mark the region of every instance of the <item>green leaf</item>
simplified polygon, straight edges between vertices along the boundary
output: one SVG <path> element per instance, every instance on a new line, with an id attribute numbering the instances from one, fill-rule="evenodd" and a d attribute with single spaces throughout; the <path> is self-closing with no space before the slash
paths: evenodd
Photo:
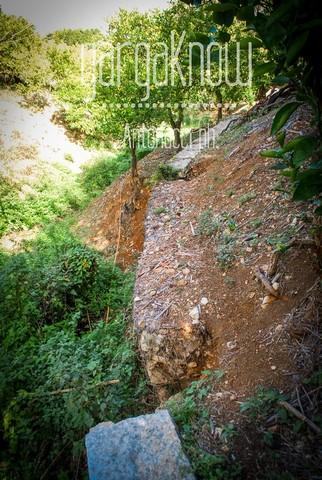
<path id="1" fill-rule="evenodd" d="M 299 167 L 307 158 L 311 157 L 316 147 L 317 142 L 315 137 L 311 136 L 300 136 L 295 138 L 289 142 L 284 146 L 284 152 L 294 151 L 293 162 L 294 166 Z"/>
<path id="2" fill-rule="evenodd" d="M 287 52 L 286 59 L 286 61 L 287 65 L 291 65 L 298 57 L 302 50 L 308 38 L 309 32 L 310 31 L 304 31 L 303 33 L 299 35 L 296 39 L 291 45 Z"/>
<path id="3" fill-rule="evenodd" d="M 322 192 L 322 169 L 309 169 L 304 172 L 300 173 L 297 178 L 298 179 L 298 183 L 294 191 L 293 196 L 293 200 L 306 200 L 310 199 L 316 195 Z"/>
<path id="4" fill-rule="evenodd" d="M 280 43 L 284 42 L 287 35 L 287 31 L 284 27 L 284 26 L 278 23 L 276 23 L 273 28 L 266 28 L 266 30 L 262 32 L 261 33 L 261 37 L 263 41 L 268 49 L 272 49 L 273 47 L 278 45 Z"/>
<path id="5" fill-rule="evenodd" d="M 320 206 L 316 208 L 314 212 L 316 215 L 322 215 L 322 206 Z"/>
<path id="6" fill-rule="evenodd" d="M 283 132 L 279 132 L 276 137 L 278 142 L 281 147 L 285 146 L 284 145 L 286 133 L 285 131 L 281 131 Z"/>
<path id="7" fill-rule="evenodd" d="M 233 13 L 229 12 L 219 12 L 213 14 L 213 19 L 216 23 L 220 25 L 224 25 L 228 27 L 232 25 L 234 17 Z"/>
<path id="8" fill-rule="evenodd" d="M 264 150 L 260 152 L 260 155 L 264 157 L 275 158 L 283 158 L 284 151 L 282 150 L 284 149 L 277 149 L 273 150 Z"/>
<path id="9" fill-rule="evenodd" d="M 277 76 L 273 78 L 272 83 L 275 84 L 280 85 L 284 85 L 290 82 L 290 78 L 284 75 L 277 75 Z"/>
<path id="10" fill-rule="evenodd" d="M 213 16 L 213 20 L 218 24 L 220 25 L 224 25 L 228 27 L 232 25 L 234 18 L 235 15 L 237 11 L 236 5 L 232 3 L 222 3 L 220 4 L 212 4 L 209 6 L 209 10 L 211 11 Z"/>
<path id="11" fill-rule="evenodd" d="M 277 133 L 285 124 L 292 114 L 301 104 L 302 103 L 298 102 L 294 101 L 287 104 L 280 108 L 277 112 L 273 120 L 272 126 L 271 129 L 271 135 L 273 135 Z"/>
<path id="12" fill-rule="evenodd" d="M 266 63 L 255 65 L 254 70 L 254 75 L 257 76 L 261 76 L 266 73 L 273 73 L 275 70 L 277 66 L 274 62 L 266 62 Z"/>
<path id="13" fill-rule="evenodd" d="M 294 176 L 294 169 L 286 169 L 282 171 L 281 174 L 286 177 L 291 178 Z"/>

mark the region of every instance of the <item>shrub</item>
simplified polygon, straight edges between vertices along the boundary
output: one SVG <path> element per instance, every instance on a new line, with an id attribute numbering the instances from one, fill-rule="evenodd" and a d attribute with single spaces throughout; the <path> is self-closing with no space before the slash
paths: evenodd
<path id="1" fill-rule="evenodd" d="M 31 228 L 42 223 L 53 220 L 58 216 L 62 216 L 74 210 L 78 210 L 85 200 L 84 194 L 70 174 L 63 174 L 54 177 L 45 179 L 35 189 L 35 194 L 26 196 L 24 199 L 19 194 L 19 185 L 16 184 L 0 176 L 0 194 L 1 198 L 0 211 L 0 236 L 11 231 Z"/>
<path id="2" fill-rule="evenodd" d="M 90 164 L 85 166 L 82 174 L 80 178 L 80 183 L 85 192 L 93 197 L 98 195 L 116 179 L 116 178 L 129 169 L 130 165 L 130 160 L 129 156 L 123 153 L 110 157 L 102 157 L 95 160 Z"/>
<path id="3" fill-rule="evenodd" d="M 215 217 L 211 209 L 206 209 L 206 210 L 202 212 L 199 216 L 198 221 L 197 233 L 200 235 L 205 236 L 210 236 L 217 232 L 221 224 L 220 220 L 216 215 Z"/>
<path id="4" fill-rule="evenodd" d="M 69 231 L 67 225 L 59 224 L 46 229 L 35 243 L 29 246 L 29 252 L 0 257 L 0 337 L 3 345 L 0 354 L 0 403 L 2 415 L 3 437 L 0 461 L 5 467 L 5 478 L 23 478 L 27 480 L 35 478 L 70 478 L 77 470 L 79 479 L 86 471 L 83 440 L 89 428 L 99 422 L 109 420 L 116 421 L 127 416 L 141 413 L 140 398 L 145 392 L 145 381 L 138 362 L 133 339 L 128 333 L 127 314 L 131 305 L 133 278 L 132 272 L 124 273 L 116 266 L 106 262 L 100 254 L 81 244 Z M 110 384 L 111 379 L 118 382 Z"/>
<path id="5" fill-rule="evenodd" d="M 162 180 L 162 179 L 170 181 L 178 178 L 178 171 L 175 169 L 170 165 L 165 164 L 161 164 L 158 168 L 156 174 L 157 180 Z"/>

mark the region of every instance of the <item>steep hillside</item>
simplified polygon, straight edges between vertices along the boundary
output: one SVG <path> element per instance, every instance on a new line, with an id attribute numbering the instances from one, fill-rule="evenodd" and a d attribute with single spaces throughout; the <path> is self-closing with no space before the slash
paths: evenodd
<path id="1" fill-rule="evenodd" d="M 141 242 L 136 247 L 135 252 L 143 248 L 138 264 L 134 299 L 134 325 L 139 338 L 140 352 L 150 380 L 162 401 L 170 408 L 182 429 L 183 439 L 198 470 L 205 454 L 222 455 L 238 476 L 247 472 L 245 478 L 261 478 L 262 469 L 270 468 L 279 476 L 287 464 L 294 462 L 292 469 L 297 478 L 311 478 L 322 460 L 314 437 L 320 431 L 319 422 L 310 426 L 321 410 L 321 395 L 310 397 L 316 383 L 312 379 L 321 364 L 321 291 L 320 291 L 319 245 L 314 236 L 317 226 L 312 205 L 292 201 L 288 192 L 288 181 L 272 168 L 275 159 L 263 159 L 259 151 L 276 146 L 269 135 L 273 112 L 240 122 L 221 135 L 215 145 L 195 158 L 185 179 L 162 181 L 153 187 L 151 194 L 141 190 L 141 201 L 129 212 L 123 227 L 126 232 L 144 232 L 144 244 Z M 125 250 L 129 237 L 116 235 L 118 214 L 114 216 L 110 212 L 122 212 L 130 200 L 131 191 L 125 191 L 125 196 L 118 196 L 119 186 L 111 186 L 103 197 L 91 206 L 80 225 L 91 217 L 89 243 L 103 250 L 107 246 L 106 253 Z M 305 108 L 292 117 L 287 127 L 289 140 L 299 132 L 310 132 L 310 115 Z M 301 439 L 292 430 L 294 422 L 304 418 Z M 305 457 L 292 449 L 292 442 L 301 441 Z M 135 255 L 124 263 L 122 257 L 115 257 L 124 267 L 135 261 Z M 211 469 L 199 478 L 209 478 Z M 311 390 L 305 383 L 313 381 Z M 176 157 L 167 161 L 174 165 Z M 185 410 L 193 402 L 193 410 Z M 278 449 L 278 457 L 275 458 L 274 448 Z"/>
<path id="2" fill-rule="evenodd" d="M 1 156 L 0 169 L 0 174 L 19 182 L 32 182 L 46 170 L 52 170 L 58 165 L 72 172 L 80 172 L 80 166 L 90 159 L 94 153 L 71 141 L 68 137 L 64 128 L 56 124 L 52 120 L 57 107 L 49 98 L 45 99 L 49 102 L 39 111 L 29 108 L 23 97 L 9 90 L 0 90 L 0 152 Z M 35 107 L 35 103 L 30 102 L 29 107 Z"/>

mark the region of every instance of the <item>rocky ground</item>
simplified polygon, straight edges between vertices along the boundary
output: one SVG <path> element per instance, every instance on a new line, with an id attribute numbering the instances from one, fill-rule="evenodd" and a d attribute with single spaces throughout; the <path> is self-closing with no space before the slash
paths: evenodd
<path id="1" fill-rule="evenodd" d="M 243 123 L 221 135 L 214 146 L 196 157 L 186 178 L 173 181 L 162 181 L 153 188 L 142 189 L 142 203 L 127 218 L 125 230 L 138 232 L 139 239 L 131 255 L 116 257 L 121 265 L 128 266 L 139 256 L 134 303 L 134 319 L 143 359 L 150 379 L 162 400 L 181 390 L 193 379 L 202 378 L 204 369 L 224 372 L 224 381 L 209 393 L 205 402 L 219 426 L 231 421 L 234 425 L 243 425 L 244 417 L 240 413 L 240 404 L 255 394 L 259 385 L 276 388 L 281 392 L 296 392 L 302 398 L 302 379 L 309 375 L 320 354 L 320 298 L 318 248 L 314 239 L 314 220 L 311 207 L 291 200 L 287 192 L 288 184 L 272 167 L 274 160 L 261 158 L 260 150 L 276 146 L 269 133 L 273 112 Z M 85 225 L 91 217 L 89 243 L 111 246 L 118 252 L 124 251 L 128 236 L 115 234 L 115 226 L 121 217 L 119 213 L 128 200 L 117 196 L 118 186 L 109 188 L 104 197 L 96 201 L 82 221 Z M 257 448 L 248 436 L 255 433 L 247 425 L 235 446 L 235 454 L 253 466 Z M 288 137 L 309 130 L 309 115 L 305 110 L 293 117 L 288 127 Z M 202 434 L 200 441 L 208 452 L 218 451 L 215 431 Z M 127 183 L 125 176 L 120 182 Z"/>

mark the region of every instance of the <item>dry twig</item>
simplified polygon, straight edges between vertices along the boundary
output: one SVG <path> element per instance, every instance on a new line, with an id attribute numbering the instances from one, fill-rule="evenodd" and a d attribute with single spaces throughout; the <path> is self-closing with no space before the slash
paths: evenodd
<path id="1" fill-rule="evenodd" d="M 280 401 L 279 400 L 278 405 L 284 407 L 288 412 L 292 413 L 295 417 L 304 422 L 317 434 L 321 434 L 321 429 L 307 417 L 295 408 L 289 403 L 285 401 Z"/>
<path id="2" fill-rule="evenodd" d="M 281 297 L 280 296 L 278 292 L 273 288 L 269 280 L 265 274 L 261 271 L 260 267 L 257 267 L 256 271 L 255 272 L 256 277 L 261 281 L 263 285 L 270 294 L 277 298 Z"/>

